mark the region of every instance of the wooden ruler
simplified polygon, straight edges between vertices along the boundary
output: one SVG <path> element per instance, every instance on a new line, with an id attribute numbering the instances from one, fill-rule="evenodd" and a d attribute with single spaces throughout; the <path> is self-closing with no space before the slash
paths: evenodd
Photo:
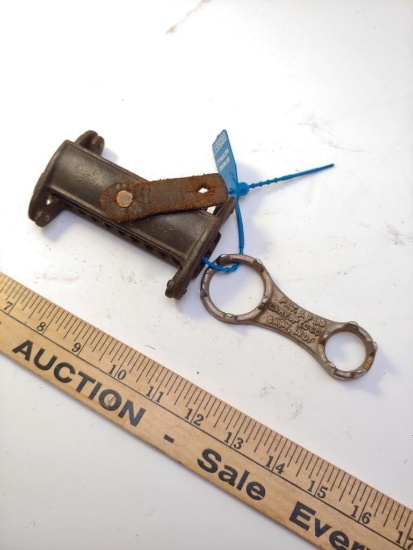
<path id="1" fill-rule="evenodd" d="M 413 549 L 413 511 L 255 420 L 123 343 L 89 324 L 6 276 L 0 273 L 0 351 L 62 390 L 218 486 L 322 549 L 381 550 L 398 548 Z"/>

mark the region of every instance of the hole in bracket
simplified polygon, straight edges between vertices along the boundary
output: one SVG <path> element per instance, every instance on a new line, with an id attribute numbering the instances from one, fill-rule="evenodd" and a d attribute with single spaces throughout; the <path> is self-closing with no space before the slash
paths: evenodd
<path id="1" fill-rule="evenodd" d="M 209 189 L 207 187 L 203 186 L 198 190 L 198 193 L 203 194 L 208 193 L 209 191 Z"/>

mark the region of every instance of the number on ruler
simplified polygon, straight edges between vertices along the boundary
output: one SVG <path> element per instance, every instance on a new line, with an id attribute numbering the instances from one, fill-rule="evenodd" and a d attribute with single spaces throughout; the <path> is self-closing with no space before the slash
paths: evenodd
<path id="1" fill-rule="evenodd" d="M 232 447 L 238 450 L 241 449 L 242 445 L 244 442 L 244 441 L 241 437 L 237 437 L 235 441 L 232 443 Z M 228 444 L 232 435 L 232 432 L 228 432 L 227 438 L 225 439 L 225 443 L 227 443 Z"/>
<path id="2" fill-rule="evenodd" d="M 10 301 L 7 301 L 7 302 L 4 308 L 3 307 L 3 311 L 7 312 L 11 310 L 14 305 L 14 303 Z"/>
<path id="3" fill-rule="evenodd" d="M 366 512 L 361 515 L 360 519 L 362 522 L 362 523 L 366 525 L 369 524 L 371 518 L 371 514 L 370 512 Z M 357 519 L 356 515 L 359 508 L 359 506 L 355 505 L 353 512 L 350 516 L 356 519 Z"/>
<path id="4" fill-rule="evenodd" d="M 283 472 L 285 467 L 285 463 L 281 463 L 281 464 L 276 465 L 273 469 L 277 471 L 277 473 L 281 475 Z M 272 465 L 272 462 L 274 458 L 272 455 L 269 455 L 267 463 L 265 466 L 266 468 L 271 469 Z"/>
<path id="5" fill-rule="evenodd" d="M 324 499 L 328 490 L 328 488 L 324 486 L 321 486 L 318 490 L 316 494 L 317 497 L 321 499 Z M 306 490 L 312 494 L 315 483 L 316 482 L 312 480 L 310 484 L 310 487 Z"/>
<path id="6" fill-rule="evenodd" d="M 117 367 L 117 365 L 113 365 L 110 371 L 109 372 L 110 375 L 119 380 L 123 380 L 126 376 L 126 371 Z M 76 343 L 75 346 L 77 345 Z"/>
<path id="7" fill-rule="evenodd" d="M 204 420 L 204 416 L 202 414 L 198 413 L 192 420 L 192 423 L 197 426 L 200 427 L 203 420 Z M 193 410 L 192 408 L 189 408 L 186 417 L 185 415 L 185 420 L 189 420 Z"/>
<path id="8" fill-rule="evenodd" d="M 155 400 L 158 404 L 160 402 L 162 397 L 164 393 L 165 392 L 161 392 L 163 391 L 159 392 L 157 399 Z M 146 394 L 147 397 L 151 397 L 151 395 L 154 389 L 154 386 L 150 386 L 150 387 L 147 393 Z"/>
<path id="9" fill-rule="evenodd" d="M 413 537 L 409 536 L 408 536 L 403 547 L 404 548 L 407 550 L 411 550 L 413 547 Z M 402 531 L 398 531 L 398 537 L 396 541 L 396 543 L 400 545 L 404 535 L 404 532 Z"/>

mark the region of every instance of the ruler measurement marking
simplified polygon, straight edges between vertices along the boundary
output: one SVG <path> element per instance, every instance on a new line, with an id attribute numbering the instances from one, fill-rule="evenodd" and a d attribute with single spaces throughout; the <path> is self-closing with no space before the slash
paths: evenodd
<path id="1" fill-rule="evenodd" d="M 293 443 L 290 439 L 290 442 L 289 440 L 290 444 L 287 450 L 286 451 L 285 455 L 285 459 L 287 459 L 289 453 L 293 444 Z M 288 443 L 288 438 L 287 441 Z"/>
<path id="2" fill-rule="evenodd" d="M 100 363 L 105 355 L 106 355 L 107 351 L 109 348 L 110 347 L 112 338 L 108 335 L 106 335 L 106 337 L 98 350 L 103 352 L 98 360 Z M 102 350 L 105 345 L 106 345 L 105 349 L 102 351 Z M 109 339 L 109 343 L 108 341 Z"/>
<path id="3" fill-rule="evenodd" d="M 348 479 L 345 486 L 339 499 L 340 503 L 343 497 L 349 482 L 350 482 L 351 477 L 348 473 L 347 476 L 348 474 Z"/>
<path id="4" fill-rule="evenodd" d="M 353 483 L 349 492 L 349 496 L 350 496 L 355 485 L 357 481 L 357 480 L 355 477 Z M 354 500 L 356 499 L 358 492 L 358 491 L 360 487 L 360 483 L 359 486 L 356 491 L 354 495 L 352 500 L 352 504 L 354 504 Z"/>
<path id="5" fill-rule="evenodd" d="M 217 426 L 218 422 L 219 422 L 221 417 L 227 406 L 227 404 L 223 402 L 221 402 L 220 405 L 222 404 L 224 405 L 222 410 L 219 416 L 214 425 L 214 430 Z M 218 409 L 216 410 L 219 410 L 219 406 Z"/>
<path id="6" fill-rule="evenodd" d="M 239 421 L 242 416 L 242 414 L 240 411 L 235 421 L 232 426 L 232 429 L 235 429 Z M 234 411 L 234 415 L 235 415 L 237 411 L 235 409 Z M 242 422 L 240 428 L 238 428 L 238 432 L 239 431 L 242 425 Z M 231 423 L 232 425 L 232 420 Z"/>
<path id="7" fill-rule="evenodd" d="M 190 384 L 184 396 L 183 397 L 184 402 L 187 398 L 189 393 L 193 387 L 192 384 Z M 189 398 L 188 401 L 185 406 L 188 407 L 189 401 L 190 403 L 191 398 Z"/>
<path id="8" fill-rule="evenodd" d="M 384 514 L 385 510 L 390 499 L 391 498 L 387 497 L 382 513 L 383 516 Z"/>
<path id="9" fill-rule="evenodd" d="M 32 308 L 33 307 L 32 304 L 34 304 L 38 298 L 38 297 L 39 296 L 34 293 L 32 293 L 31 297 L 26 306 L 29 310 L 29 312 Z"/>
<path id="10" fill-rule="evenodd" d="M 258 436 L 259 433 L 262 427 L 262 425 L 260 425 L 257 421 L 258 427 L 258 428 L 256 433 L 253 438 L 253 441 L 255 441 Z"/>
<path id="11" fill-rule="evenodd" d="M 221 403 L 219 399 L 218 401 L 218 405 L 215 412 L 214 412 L 212 416 L 215 417 L 219 409 Z"/>
<path id="12" fill-rule="evenodd" d="M 265 449 L 267 446 L 268 441 L 271 435 L 273 435 L 273 437 L 270 444 L 268 446 L 267 455 L 270 451 L 271 453 L 271 448 L 275 441 L 278 435 L 278 433 L 270 429 L 266 440 L 264 444 L 263 445 Z"/>
<path id="13" fill-rule="evenodd" d="M 92 338 L 94 331 L 90 325 L 89 324 L 89 329 L 87 330 L 82 338 L 84 341 L 79 351 L 79 355 L 88 345 L 89 340 Z M 90 328 L 91 330 L 91 331 L 89 335 L 88 335 Z M 79 337 L 80 339 L 80 336 Z"/>
<path id="14" fill-rule="evenodd" d="M 14 301 L 9 309 L 9 313 L 15 306 L 15 305 L 21 303 L 21 302 L 23 298 L 26 293 L 29 293 L 28 289 L 23 289 L 18 286 L 16 291 L 16 295 L 14 297 L 12 293 L 10 301 Z"/>
<path id="15" fill-rule="evenodd" d="M 86 337 L 88 333 L 92 328 L 89 324 L 84 322 L 81 330 L 77 336 L 77 338 L 82 339 L 86 338 Z M 84 335 L 81 334 L 85 331 Z"/>
<path id="16" fill-rule="evenodd" d="M 243 433 L 246 434 L 253 419 L 230 407 L 227 411 L 224 421 L 224 423 L 232 410 L 232 414 L 231 419 L 227 427 L 229 427 L 234 419 L 237 411 L 239 414 L 235 421 L 234 427 L 236 427 L 242 417 L 242 421 L 238 429 L 238 434 L 243 427 L 244 430 Z M 54 341 L 52 337 L 43 333 L 39 333 L 36 329 L 30 326 L 13 316 L 10 316 L 14 321 L 53 344 L 76 357 L 79 357 L 72 351 L 58 342 Z M 264 465 L 247 454 L 237 449 L 232 448 L 230 452 L 234 452 L 252 462 L 258 466 L 268 472 Z M 35 308 L 30 312 L 29 319 L 36 313 L 42 312 L 45 304 L 41 301 L 39 302 L 35 299 L 31 307 Z M 110 376 L 104 369 L 89 361 L 83 358 L 78 358 L 93 369 L 100 372 L 102 375 L 110 378 Z M 375 534 L 382 539 L 387 541 L 397 547 L 397 544 L 383 533 L 376 531 L 372 528 L 365 525 L 362 527 Z M 295 483 L 286 477 L 282 477 L 274 473 L 273 474 L 278 479 L 282 479 L 287 483 L 293 486 L 300 491 L 308 494 L 306 490 L 298 484 L 300 480 Z M 393 516 L 393 520 L 395 520 L 400 512 L 401 512 L 398 522 L 399 527 L 407 509 L 399 504 Z M 356 521 L 340 509 L 328 502 L 323 501 L 324 505 L 335 511 L 339 514 L 349 519 Z M 158 406 L 179 418 L 183 420 L 182 414 L 178 414 L 166 406 L 164 407 L 161 403 L 153 402 Z M 224 404 L 220 414 L 220 418 L 229 406 L 223 402 L 218 400 L 218 403 L 215 414 L 217 414 L 222 404 Z M 117 383 L 121 384 L 126 387 L 131 391 L 135 392 L 143 396 L 143 393 L 142 393 L 125 382 L 117 380 Z M 220 442 L 220 439 L 198 426 L 191 426 L 194 427 L 205 434 L 207 436 Z M 325 462 L 318 456 L 311 472 L 311 476 L 313 473 L 319 460 L 323 461 L 318 470 L 317 475 L 319 475 Z M 279 455 L 280 457 L 288 441 L 284 436 L 281 436 L 277 444 L 276 450 L 282 440 L 284 443 Z M 389 521 L 393 509 L 397 503 L 394 500 L 388 512 L 384 526 Z M 344 471 L 343 476 L 340 482 L 340 487 L 347 474 L 348 478 L 343 493 L 343 495 L 352 477 Z M 206 391 L 199 406 L 201 406 L 205 399 L 209 395 L 205 408 L 206 408 L 211 400 L 211 396 Z M 300 465 L 299 469 L 300 471 L 305 464 L 310 451 L 306 451 L 305 455 Z M 305 469 L 308 471 L 314 457 L 317 457 L 311 453 L 310 458 Z M 298 445 L 295 445 L 294 451 L 290 458 L 289 463 L 290 464 L 298 449 Z M 411 511 L 406 515 L 406 519 L 404 525 L 406 527 L 411 516 Z M 383 516 L 390 500 L 388 496 L 382 512 Z M 264 425 L 264 430 L 260 437 L 259 445 L 266 433 L 267 428 Z M 292 448 L 293 442 L 290 442 L 285 456 L 288 457 L 288 454 Z M 267 442 L 272 433 L 276 434 L 273 440 L 272 445 L 278 435 L 270 430 L 267 438 Z M 303 448 L 301 448 L 299 455 L 295 462 L 297 464 L 303 452 Z M 371 506 L 372 508 L 379 493 L 376 489 L 375 496 Z M 356 493 L 355 498 L 363 484 L 360 480 Z M 373 489 L 371 488 L 364 507 L 366 507 Z M 364 483 L 365 486 L 362 494 L 360 498 L 363 500 L 367 487 Z M 410 526 L 406 538 L 405 545 L 411 532 L 412 526 Z M 382 495 L 376 511 L 377 512 L 385 495 L 381 494 Z M 92 330 L 91 336 L 94 342 L 98 333 L 94 334 Z M 165 373 L 161 383 L 163 383 L 169 371 L 165 369 Z M 254 431 L 255 427 L 254 423 L 248 437 L 250 437 Z M 329 463 L 327 467 L 322 476 L 326 476 L 329 468 Z M 217 397 L 211 406 L 210 413 L 215 406 Z M 335 467 L 331 465 L 333 469 L 330 473 L 328 480 L 330 480 Z M 338 470 L 333 484 L 335 483 L 338 478 L 340 470 Z M 47 318 L 52 314 L 53 308 L 50 312 L 48 307 L 46 313 L 49 311 Z M 260 425 L 255 435 L 256 438 L 260 432 Z M 197 397 L 198 401 L 203 390 L 201 389 Z M 172 380 L 172 373 L 167 381 Z M 178 377 L 173 382 L 173 386 L 179 378 Z M 169 437 L 168 434 L 164 434 L 165 438 Z M 354 486 L 354 481 L 350 491 L 351 492 Z M 60 314 L 57 320 L 59 322 L 61 316 Z M 6 317 L 8 313 L 2 312 L 1 311 Z M 86 332 L 87 333 L 90 329 L 90 325 Z M 81 332 L 86 328 L 82 327 Z M 33 300 L 30 299 L 28 303 Z M 158 377 L 159 379 L 160 374 L 159 372 Z M 186 381 L 185 385 L 189 382 Z M 55 315 L 57 316 L 57 311 Z"/>
<path id="17" fill-rule="evenodd" d="M 118 342 L 114 339 L 115 344 L 108 354 L 108 356 L 112 358 L 111 360 L 114 361 L 118 352 L 121 350 L 124 345 L 120 342 Z"/>
<path id="18" fill-rule="evenodd" d="M 404 524 L 404 529 L 407 525 L 408 521 L 409 520 L 412 513 L 410 510 L 409 513 Z M 413 525 L 413 522 L 412 523 Z"/>
<path id="19" fill-rule="evenodd" d="M 103 335 L 105 336 L 99 348 L 99 351 L 102 351 L 107 342 L 109 342 L 108 343 L 105 349 L 102 354 L 102 356 L 97 360 L 100 361 L 101 361 L 109 348 L 109 347 L 114 339 L 114 338 L 110 336 L 107 334 Z"/>
<path id="20" fill-rule="evenodd" d="M 376 517 L 376 515 L 378 512 L 381 502 L 384 497 L 384 494 L 382 494 L 379 502 L 377 506 L 376 510 L 374 514 L 374 517 Z"/>
<path id="21" fill-rule="evenodd" d="M 250 443 L 249 442 L 249 440 L 256 426 L 257 422 L 255 421 L 254 421 L 252 426 L 250 432 L 246 438 L 246 444 Z M 245 433 L 249 426 L 249 425 L 253 419 L 251 417 L 251 419 L 246 429 L 245 428 Z"/>
<path id="22" fill-rule="evenodd" d="M 278 438 L 276 437 L 280 438 L 278 439 L 276 447 L 273 449 L 272 453 L 276 453 L 279 446 L 282 440 L 282 436 L 280 434 L 276 433 L 275 434 L 274 438 L 269 448 L 271 453 L 271 447 L 273 443 Z"/>
<path id="23" fill-rule="evenodd" d="M 144 371 L 144 375 L 146 379 L 146 381 L 149 385 L 152 381 L 152 380 L 156 374 L 159 366 L 160 365 L 151 359 L 149 359 L 149 361 L 145 364 Z"/>
<path id="24" fill-rule="evenodd" d="M 403 545 L 403 547 L 405 546 L 408 541 L 409 543 L 411 539 L 412 540 L 410 537 L 412 530 L 413 526 L 413 522 L 409 529 L 406 535 L 405 541 Z"/>
<path id="25" fill-rule="evenodd" d="M 329 475 L 328 479 L 326 481 L 327 485 L 329 483 L 333 474 L 336 469 L 337 468 L 333 465 L 332 464 L 332 468 Z M 330 492 L 332 488 L 331 486 L 330 490 Z"/>
<path id="26" fill-rule="evenodd" d="M 263 433 L 261 435 L 260 439 L 259 439 L 257 444 L 254 450 L 254 453 L 256 453 L 261 442 L 264 436 L 266 430 L 264 429 Z M 256 436 L 257 438 L 259 432 L 261 428 L 260 426 L 260 429 L 258 430 L 256 435 L 254 439 L 255 440 Z"/>
<path id="27" fill-rule="evenodd" d="M 66 330 L 68 325 L 69 325 L 70 321 L 73 316 L 73 315 L 68 312 L 67 316 L 65 318 L 66 323 L 62 326 L 62 330 L 64 331 Z"/>
<path id="28" fill-rule="evenodd" d="M 129 368 L 131 364 L 135 359 L 137 355 L 137 352 L 131 348 L 130 347 L 130 351 L 125 358 L 125 360 L 123 361 L 121 366 L 125 366 L 125 368 Z M 129 356 L 130 354 L 130 358 Z"/>
<path id="29" fill-rule="evenodd" d="M 137 363 L 138 363 L 141 356 L 139 356 L 141 355 L 137 352 L 133 354 L 133 355 L 128 363 L 129 370 L 129 374 L 133 373 L 132 372 L 136 367 Z M 132 361 L 132 365 L 131 363 Z"/>
<path id="30" fill-rule="evenodd" d="M 302 453 L 303 453 L 304 449 L 302 446 L 300 449 L 300 452 L 295 462 L 295 464 L 298 464 L 298 462 L 300 458 Z"/>
<path id="31" fill-rule="evenodd" d="M 205 418 L 208 418 L 209 414 L 210 413 L 214 403 L 212 404 L 211 408 L 207 413 L 207 409 L 209 404 L 212 399 L 212 394 L 209 394 L 209 398 L 207 402 L 206 403 L 203 408 L 205 413 Z M 208 394 L 206 391 L 206 396 L 207 398 Z"/>
<path id="32" fill-rule="evenodd" d="M 128 350 L 129 346 L 126 346 L 125 344 L 120 347 L 118 352 L 117 352 L 119 355 L 117 359 L 118 362 L 123 362 L 122 360 L 124 353 Z"/>
<path id="33" fill-rule="evenodd" d="M 393 519 L 394 521 L 400 508 L 400 504 L 399 503 L 395 513 L 393 517 Z"/>
<path id="34" fill-rule="evenodd" d="M 394 501 L 393 501 L 387 516 L 385 521 L 383 525 L 383 527 L 385 527 L 390 516 L 391 512 L 392 509 L 394 505 Z"/>
<path id="35" fill-rule="evenodd" d="M 203 392 L 203 391 L 201 388 L 200 391 L 197 396 L 194 402 L 194 405 L 196 405 L 198 400 Z M 200 407 L 202 403 L 202 402 L 205 397 L 206 396 L 204 396 L 199 405 Z"/>
<path id="36" fill-rule="evenodd" d="M 74 324 L 72 332 L 72 334 L 75 338 L 79 330 L 80 329 L 80 333 L 83 329 L 84 323 L 82 325 L 82 321 L 79 322 Z M 81 327 L 82 327 L 81 330 L 80 327 Z"/>
<path id="37" fill-rule="evenodd" d="M 100 341 L 104 338 L 104 334 L 99 331 L 96 335 L 92 343 L 90 344 L 93 345 L 94 343 L 94 342 L 98 336 L 100 336 L 97 341 L 93 348 L 92 349 L 92 353 L 95 353 L 96 350 L 99 345 Z"/>
<path id="38" fill-rule="evenodd" d="M 365 484 L 361 483 L 361 485 L 364 485 L 364 488 L 359 500 L 360 500 L 360 503 L 364 501 L 364 496 L 368 486 Z M 369 497 L 371 493 L 371 489 L 369 495 Z M 368 497 L 367 500 L 368 502 Z"/>
<path id="39" fill-rule="evenodd" d="M 305 469 L 307 472 L 309 467 L 313 459 L 314 458 L 315 458 L 313 454 L 311 454 L 309 461 Z M 310 475 L 309 476 L 310 478 Z"/>
<path id="40" fill-rule="evenodd" d="M 315 468 L 316 468 L 319 458 L 320 457 L 317 457 L 315 462 L 309 475 L 310 480 L 312 476 Z M 307 470 L 309 466 L 313 458 L 314 457 L 311 457 L 307 468 Z"/>
<path id="41" fill-rule="evenodd" d="M 135 370 L 136 372 L 136 374 L 138 374 L 142 368 L 142 364 L 144 363 L 145 359 L 146 356 L 145 356 L 141 354 L 138 358 L 136 362 L 133 366 L 131 370 Z M 138 376 L 138 379 L 135 381 L 137 382 L 139 378 Z"/>
<path id="42" fill-rule="evenodd" d="M 224 418 L 223 419 L 223 423 L 225 423 L 231 410 L 232 410 L 232 406 L 228 405 L 229 407 L 227 412 Z"/>
<path id="43" fill-rule="evenodd" d="M 290 467 L 291 463 L 296 452 L 298 448 L 298 445 L 297 445 L 292 442 L 292 445 L 294 445 L 294 450 L 292 455 L 291 456 L 287 465 L 287 467 Z"/>
<path id="44" fill-rule="evenodd" d="M 304 457 L 298 470 L 296 474 L 296 477 L 298 477 L 298 475 L 299 475 L 302 468 L 305 462 L 305 460 L 309 452 L 307 449 Z"/>
<path id="45" fill-rule="evenodd" d="M 324 460 L 322 460 L 318 471 L 316 475 L 317 479 L 319 477 L 321 470 L 323 467 L 325 463 Z"/>
<path id="46" fill-rule="evenodd" d="M 199 398 L 202 393 L 206 393 L 205 394 L 202 398 L 196 409 L 195 414 L 200 414 L 199 411 L 207 395 L 206 392 L 205 392 L 201 389 L 194 403 L 194 407 Z M 200 415 L 203 416 L 205 420 L 205 415 Z"/>
<path id="47" fill-rule="evenodd" d="M 48 303 L 48 301 L 44 299 L 44 304 L 43 302 L 42 306 L 38 312 L 37 312 L 40 318 L 43 318 L 45 315 L 46 317 L 47 311 L 52 307 L 52 303 Z M 42 313 L 45 308 L 45 310 L 43 314 Z"/>
<path id="48" fill-rule="evenodd" d="M 69 313 L 65 311 L 63 311 L 63 318 L 60 324 L 57 328 L 58 331 L 60 331 L 62 327 L 63 324 L 69 315 Z"/>
<path id="49" fill-rule="evenodd" d="M 175 373 L 173 373 L 172 379 L 175 375 L 175 377 L 167 393 L 168 397 L 171 391 L 172 391 L 173 387 L 178 379 L 179 379 L 178 375 Z"/>
<path id="50" fill-rule="evenodd" d="M 3 293 L 4 289 L 7 285 L 9 283 L 11 283 L 12 279 L 10 279 L 4 275 L 2 275 L 0 280 L 4 283 L 1 287 L 0 289 L 0 293 Z"/>
<path id="51" fill-rule="evenodd" d="M 227 416 L 228 418 L 229 412 L 233 410 L 233 414 L 232 414 L 231 418 L 225 428 L 228 432 L 229 426 L 230 426 L 235 415 L 237 411 L 235 411 L 237 410 L 232 408 L 234 407 L 230 407 L 226 416 L 224 420 L 223 419 L 224 423 L 225 423 Z"/>
<path id="52" fill-rule="evenodd" d="M 70 323 L 74 323 L 76 320 L 75 316 L 71 314 L 69 314 L 68 319 L 66 323 L 63 328 L 63 330 L 67 330 L 67 332 L 65 336 L 62 337 L 65 339 L 70 331 L 71 327 Z"/>
<path id="53" fill-rule="evenodd" d="M 196 387 L 195 387 L 191 384 L 188 389 L 188 390 L 183 398 L 185 400 L 187 399 L 189 392 L 190 392 L 192 388 L 193 390 L 191 395 L 188 399 L 186 403 L 186 407 L 189 407 L 189 404 L 192 400 L 197 389 Z"/>
<path id="54" fill-rule="evenodd" d="M 135 383 L 137 383 L 145 372 L 146 367 L 150 360 L 148 357 L 144 358 L 144 356 L 143 356 L 141 364 L 139 366 L 139 376 L 136 378 Z"/>
<path id="55" fill-rule="evenodd" d="M 48 307 L 45 313 L 46 319 L 50 320 L 49 321 L 49 326 L 52 322 L 53 324 L 53 320 L 56 316 L 57 314 L 57 310 L 53 316 L 52 318 L 51 316 L 52 314 L 57 308 L 58 307 L 53 304 L 51 304 L 51 307 Z M 46 314 L 47 312 L 47 316 Z"/>
<path id="56" fill-rule="evenodd" d="M 168 379 L 165 383 L 165 389 L 164 387 L 165 391 L 167 389 L 174 374 L 173 371 L 169 371 L 170 375 Z M 165 395 L 169 395 L 169 390 L 168 393 Z"/>
<path id="57" fill-rule="evenodd" d="M 181 380 L 185 381 L 184 385 L 181 391 L 177 397 L 175 402 L 174 404 L 175 406 L 178 402 L 186 386 L 186 385 L 190 382 L 184 379 Z"/>
<path id="58" fill-rule="evenodd" d="M 13 285 L 12 286 L 13 290 L 10 293 L 8 299 L 19 302 L 19 298 L 18 297 L 19 293 L 23 292 L 22 288 L 16 282 L 13 289 Z"/>
<path id="59" fill-rule="evenodd" d="M 29 314 L 29 318 L 30 320 L 31 316 L 35 314 L 41 306 L 43 302 L 46 302 L 46 300 L 40 296 L 39 295 L 33 303 L 32 307 L 32 311 L 30 315 Z"/>
<path id="60" fill-rule="evenodd" d="M 29 316 L 28 315 L 28 319 L 31 319 L 32 315 L 34 314 L 35 310 L 34 305 L 35 307 L 36 302 L 41 300 L 40 296 L 34 296 L 34 301 L 32 306 L 30 306 L 31 311 L 32 310 Z"/>
<path id="61" fill-rule="evenodd" d="M 337 467 L 337 473 L 336 476 L 333 481 L 330 488 L 330 492 L 333 489 L 339 475 L 340 471 Z M 333 469 L 333 472 L 336 468 L 335 466 Z"/>
<path id="62" fill-rule="evenodd" d="M 159 373 L 157 368 L 156 370 L 156 376 L 154 380 L 154 383 L 157 383 L 161 375 L 165 370 L 165 368 L 161 366 L 160 366 Z M 155 377 L 155 374 L 154 375 Z"/>
<path id="63" fill-rule="evenodd" d="M 179 382 L 177 386 L 174 391 L 174 395 L 176 395 L 177 392 L 182 382 L 183 384 L 184 380 L 182 377 L 178 377 Z"/>
<path id="64" fill-rule="evenodd" d="M 27 291 L 26 296 L 25 294 L 24 299 L 22 295 L 21 301 L 22 311 L 24 311 L 26 307 L 28 302 L 29 302 L 32 295 L 32 291 L 31 293 L 30 289 L 26 289 Z"/>

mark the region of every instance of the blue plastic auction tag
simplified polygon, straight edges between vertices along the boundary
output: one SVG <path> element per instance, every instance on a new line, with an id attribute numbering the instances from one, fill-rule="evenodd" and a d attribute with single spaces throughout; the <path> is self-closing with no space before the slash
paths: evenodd
<path id="1" fill-rule="evenodd" d="M 231 195 L 237 196 L 236 192 L 238 181 L 237 169 L 235 159 L 231 147 L 228 135 L 226 130 L 223 130 L 217 137 L 212 146 L 215 161 L 218 171 L 223 178 Z"/>

